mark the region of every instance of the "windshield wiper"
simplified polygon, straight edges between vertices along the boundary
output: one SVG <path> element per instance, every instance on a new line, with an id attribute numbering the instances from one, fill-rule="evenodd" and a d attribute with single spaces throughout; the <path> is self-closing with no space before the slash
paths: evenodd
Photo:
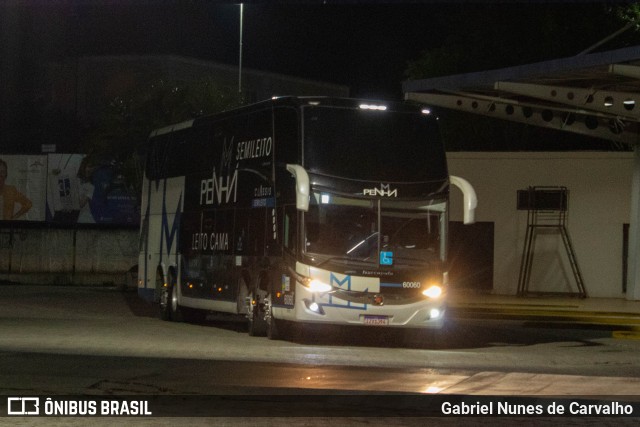
<path id="1" fill-rule="evenodd" d="M 419 258 L 414 258 L 394 256 L 394 265 L 418 266 L 423 266 L 428 265 L 432 263 L 431 259 Z"/>
<path id="2" fill-rule="evenodd" d="M 355 259 L 351 257 L 341 256 L 331 256 L 317 263 L 314 267 L 320 267 L 328 263 L 336 261 L 341 261 L 345 263 L 367 265 L 365 266 L 377 265 L 376 261 L 370 261 L 359 259 Z"/>

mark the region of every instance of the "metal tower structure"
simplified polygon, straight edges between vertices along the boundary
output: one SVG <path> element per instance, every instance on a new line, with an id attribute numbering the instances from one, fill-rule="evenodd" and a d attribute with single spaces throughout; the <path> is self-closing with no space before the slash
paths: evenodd
<path id="1" fill-rule="evenodd" d="M 521 263 L 518 286 L 518 295 L 523 296 L 535 294 L 560 294 L 587 298 L 587 293 L 567 228 L 567 214 L 569 193 L 567 188 L 562 186 L 550 187 L 535 186 L 517 192 L 517 210 L 527 210 L 527 227 Z M 557 231 L 561 236 L 569 261 L 577 287 L 577 292 L 555 292 L 551 291 L 541 292 L 529 291 L 529 285 L 535 249 L 535 243 L 537 234 L 541 229 Z"/>

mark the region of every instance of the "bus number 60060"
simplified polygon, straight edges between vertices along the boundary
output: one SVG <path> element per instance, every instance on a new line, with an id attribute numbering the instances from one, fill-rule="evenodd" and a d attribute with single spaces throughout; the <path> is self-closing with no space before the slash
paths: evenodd
<path id="1" fill-rule="evenodd" d="M 403 288 L 420 288 L 421 286 L 421 282 L 403 282 Z"/>

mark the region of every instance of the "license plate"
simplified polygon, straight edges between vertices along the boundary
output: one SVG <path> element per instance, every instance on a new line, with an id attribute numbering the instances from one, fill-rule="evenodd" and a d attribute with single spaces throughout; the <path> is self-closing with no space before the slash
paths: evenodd
<path id="1" fill-rule="evenodd" d="M 364 323 L 365 325 L 376 326 L 384 326 L 389 325 L 389 317 L 387 316 L 381 316 L 365 315 L 364 318 Z"/>

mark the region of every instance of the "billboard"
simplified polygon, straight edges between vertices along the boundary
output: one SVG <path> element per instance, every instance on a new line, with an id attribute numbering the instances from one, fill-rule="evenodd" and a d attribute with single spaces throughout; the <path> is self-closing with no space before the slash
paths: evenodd
<path id="1" fill-rule="evenodd" d="M 46 215 L 45 211 L 46 197 L 47 157 L 42 155 L 0 155 L 0 206 L 1 220 L 20 221 L 44 221 Z"/>
<path id="2" fill-rule="evenodd" d="M 47 222 L 70 224 L 76 223 L 85 224 L 106 224 L 135 225 L 139 223 L 139 211 L 138 196 L 128 189 L 124 179 L 113 162 L 91 162 L 84 154 L 49 154 L 48 158 L 47 197 Z"/>
<path id="3" fill-rule="evenodd" d="M 128 187 L 116 164 L 112 162 L 91 163 L 84 154 L 51 154 L 47 155 L 0 155 L 0 221 L 23 221 L 65 224 L 98 224 L 135 225 L 139 224 L 139 208 L 138 195 L 133 193 Z"/>

